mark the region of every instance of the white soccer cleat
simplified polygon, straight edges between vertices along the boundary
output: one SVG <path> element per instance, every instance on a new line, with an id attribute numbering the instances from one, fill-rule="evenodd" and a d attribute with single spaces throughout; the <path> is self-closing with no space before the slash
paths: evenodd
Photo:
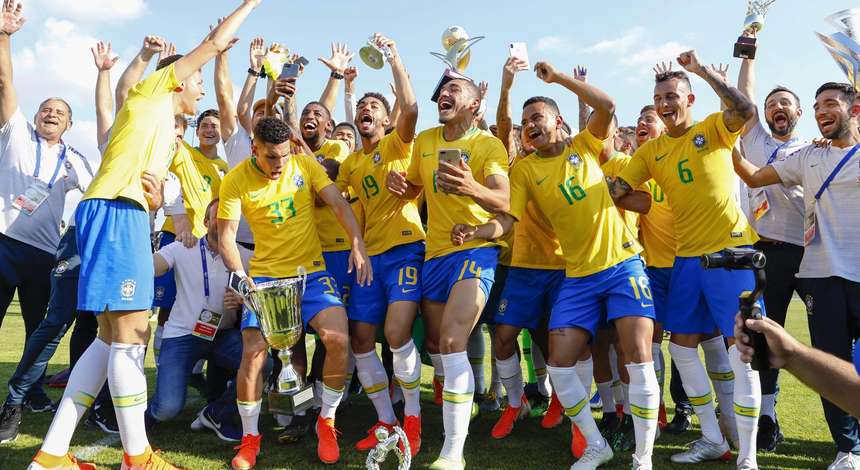
<path id="1" fill-rule="evenodd" d="M 651 459 L 644 460 L 640 461 L 638 457 L 634 454 L 632 457 L 632 470 L 653 470 Z"/>
<path id="2" fill-rule="evenodd" d="M 758 470 L 758 466 L 749 459 L 745 459 L 737 464 L 737 470 Z"/>
<path id="3" fill-rule="evenodd" d="M 604 440 L 602 446 L 600 447 L 593 445 L 588 446 L 580 459 L 571 466 L 569 470 L 594 470 L 612 460 L 614 456 L 611 446 Z"/>
<path id="4" fill-rule="evenodd" d="M 827 470 L 853 470 L 860 469 L 860 456 L 849 452 L 838 452 L 835 460 L 830 465 Z"/>
<path id="5" fill-rule="evenodd" d="M 704 436 L 692 443 L 687 451 L 678 454 L 672 455 L 670 460 L 674 463 L 696 463 L 714 460 L 721 460 L 728 461 L 731 457 L 729 445 L 724 437 L 720 443 L 714 443 L 708 440 Z"/>

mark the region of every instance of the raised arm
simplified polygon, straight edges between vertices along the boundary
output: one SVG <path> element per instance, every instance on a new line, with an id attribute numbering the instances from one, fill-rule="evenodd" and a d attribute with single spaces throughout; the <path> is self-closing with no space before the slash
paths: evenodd
<path id="1" fill-rule="evenodd" d="M 397 98 L 397 107 L 400 113 L 396 122 L 396 129 L 400 137 L 403 142 L 410 142 L 414 139 L 418 113 L 417 101 L 407 72 L 394 41 L 377 33 L 374 38 L 378 46 L 382 48 L 389 48 L 392 57 L 388 61 L 391 66 L 394 82 L 394 87 Z"/>
<path id="2" fill-rule="evenodd" d="M 345 112 L 345 121 L 354 124 L 357 101 L 355 94 L 355 80 L 358 75 L 358 69 L 353 66 L 345 68 L 344 75 L 344 80 L 345 94 L 344 98 Z M 357 145 L 360 145 L 360 139 L 356 138 Z"/>
<path id="3" fill-rule="evenodd" d="M 578 99 L 578 108 L 579 112 L 578 117 L 578 130 L 581 131 L 585 129 L 587 125 L 590 112 L 590 108 L 582 99 Z M 583 66 L 577 66 L 574 70 L 573 78 L 586 83 L 587 81 L 587 68 Z"/>
<path id="4" fill-rule="evenodd" d="M 349 51 L 346 44 L 338 43 L 332 43 L 331 48 L 332 53 L 330 59 L 318 58 L 319 61 L 329 68 L 331 73 L 319 101 L 332 113 L 336 105 L 337 98 L 340 82 L 344 77 L 345 70 L 349 63 L 352 59 L 354 54 Z"/>
<path id="5" fill-rule="evenodd" d="M 174 64 L 174 73 L 177 81 L 183 81 L 199 70 L 208 62 L 221 52 L 227 50 L 238 40 L 235 36 L 238 29 L 254 8 L 258 6 L 262 0 L 244 0 L 242 4 L 214 28 L 198 46 Z"/>
<path id="6" fill-rule="evenodd" d="M 754 91 L 756 78 L 755 71 L 755 61 L 752 59 L 743 59 L 741 65 L 738 78 L 738 89 L 755 105 L 755 101 Z M 755 124 L 758 117 L 758 111 L 754 105 L 754 112 L 753 116 L 747 124 L 744 132 L 748 132 Z M 749 28 L 744 31 L 742 35 L 746 37 L 755 37 L 756 33 L 754 29 Z"/>
<path id="7" fill-rule="evenodd" d="M 22 15 L 23 5 L 10 0 L 5 0 L 3 4 L 0 28 L 0 125 L 6 124 L 18 108 L 18 101 L 13 82 L 13 69 L 11 55 L 11 46 L 10 37 L 19 30 L 26 20 Z"/>
<path id="8" fill-rule="evenodd" d="M 165 51 L 167 47 L 167 43 L 161 36 L 145 36 L 141 49 L 135 57 L 129 64 L 118 80 L 115 94 L 116 98 L 116 110 L 120 109 L 128 95 L 130 89 L 141 80 L 150 62 L 156 53 L 160 53 Z"/>
<path id="9" fill-rule="evenodd" d="M 114 105 L 110 85 L 110 70 L 117 62 L 119 57 L 112 57 L 111 44 L 99 41 L 91 50 L 94 60 L 95 65 L 98 71 L 96 84 L 95 97 L 96 113 L 97 135 L 97 144 L 100 148 L 107 142 L 112 125 L 114 121 Z"/>
<path id="10" fill-rule="evenodd" d="M 527 69 L 527 62 L 515 57 L 509 57 L 504 64 L 501 83 L 499 100 L 496 113 L 497 137 L 501 140 L 507 151 L 509 160 L 512 161 L 516 156 L 518 150 L 514 133 L 512 110 L 510 104 L 510 91 L 513 85 L 515 75 L 518 71 Z"/>
<path id="11" fill-rule="evenodd" d="M 699 76 L 709 84 L 726 107 L 723 113 L 723 119 L 727 129 L 732 132 L 736 132 L 742 129 L 747 121 L 754 116 L 754 105 L 739 89 L 732 87 L 713 70 L 704 66 L 700 63 L 695 51 L 688 51 L 681 54 L 678 58 L 678 63 L 687 71 Z"/>
<path id="12" fill-rule="evenodd" d="M 546 62 L 539 62 L 534 66 L 538 77 L 547 83 L 558 83 L 577 95 L 586 104 L 594 109 L 594 116 L 588 124 L 588 130 L 597 138 L 604 140 L 610 137 L 609 130 L 615 110 L 615 105 L 613 99 L 601 90 L 585 82 L 576 79 L 566 74 L 559 72 L 550 64 Z"/>
<path id="13" fill-rule="evenodd" d="M 234 103 L 233 90 L 233 84 L 230 75 L 228 59 L 228 51 L 224 51 L 215 58 L 215 69 L 214 84 L 217 104 L 219 111 L 219 118 L 221 131 L 222 141 L 225 142 L 234 134 L 237 123 L 237 118 L 236 107 Z M 252 49 L 254 42 L 261 38 L 255 38 L 252 42 Z"/>

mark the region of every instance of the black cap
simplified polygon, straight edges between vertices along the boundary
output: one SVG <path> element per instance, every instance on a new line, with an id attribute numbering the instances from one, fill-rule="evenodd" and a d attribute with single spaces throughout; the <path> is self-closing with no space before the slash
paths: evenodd
<path id="1" fill-rule="evenodd" d="M 449 68 L 444 71 L 443 75 L 440 79 L 434 90 L 431 100 L 433 102 L 437 102 L 443 86 L 447 83 L 453 80 L 460 79 L 468 81 L 474 84 L 474 81 L 470 78 L 456 71 Z"/>

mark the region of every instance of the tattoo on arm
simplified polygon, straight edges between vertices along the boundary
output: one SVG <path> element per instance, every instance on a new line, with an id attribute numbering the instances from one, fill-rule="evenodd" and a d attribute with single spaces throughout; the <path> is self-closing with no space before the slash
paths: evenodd
<path id="1" fill-rule="evenodd" d="M 732 87 L 727 83 L 712 70 L 703 66 L 702 78 L 705 79 L 719 97 L 721 101 L 726 107 L 724 112 L 726 127 L 733 132 L 739 129 L 753 116 L 754 110 L 754 105 L 739 89 Z"/>

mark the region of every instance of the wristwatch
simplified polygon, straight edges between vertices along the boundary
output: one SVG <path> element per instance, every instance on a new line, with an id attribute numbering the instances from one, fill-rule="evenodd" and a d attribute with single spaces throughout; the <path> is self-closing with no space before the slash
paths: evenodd
<path id="1" fill-rule="evenodd" d="M 330 75 L 330 77 L 338 80 L 344 79 L 344 75 L 341 73 L 334 71 L 332 71 Z"/>

